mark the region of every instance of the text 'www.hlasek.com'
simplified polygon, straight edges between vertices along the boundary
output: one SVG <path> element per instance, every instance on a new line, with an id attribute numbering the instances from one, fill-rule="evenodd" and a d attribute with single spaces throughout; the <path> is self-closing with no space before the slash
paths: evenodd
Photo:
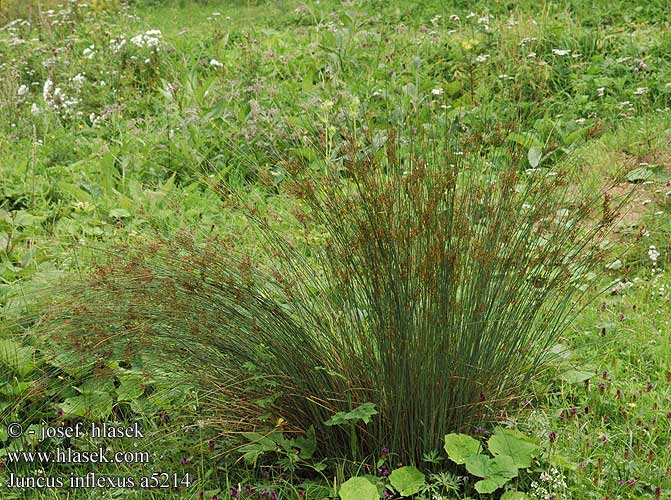
<path id="1" fill-rule="evenodd" d="M 189 472 L 159 471 L 144 471 L 143 467 L 152 463 L 149 451 L 111 449 L 111 446 L 98 444 L 105 440 L 115 441 L 132 440 L 134 448 L 138 446 L 138 441 L 145 438 L 141 424 L 136 423 L 130 426 L 116 426 L 106 423 L 91 423 L 86 425 L 81 422 L 71 426 L 31 426 L 25 430 L 20 423 L 14 422 L 6 425 L 6 433 L 13 441 L 0 464 L 7 468 L 4 483 L 0 487 L 17 490 L 50 488 L 93 489 L 150 489 L 177 490 L 191 486 L 193 482 Z M 46 443 L 53 445 L 46 450 L 38 449 Z M 118 469 L 106 470 L 106 466 Z M 80 444 L 76 448 L 71 444 L 76 443 Z M 94 466 L 101 470 L 91 470 Z"/>

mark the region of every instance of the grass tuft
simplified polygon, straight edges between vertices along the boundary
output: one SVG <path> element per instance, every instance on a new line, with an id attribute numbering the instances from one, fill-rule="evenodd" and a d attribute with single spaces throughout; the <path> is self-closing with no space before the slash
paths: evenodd
<path id="1" fill-rule="evenodd" d="M 443 435 L 495 419 L 529 393 L 529 385 L 544 368 L 551 347 L 578 310 L 577 301 L 588 289 L 588 273 L 601 262 L 603 237 L 618 213 L 598 192 L 586 195 L 563 177 L 535 170 L 525 172 L 505 158 L 486 158 L 460 144 L 457 124 L 432 133 L 388 130 L 373 142 L 348 140 L 338 161 L 328 160 L 319 147 L 312 145 L 311 162 L 279 162 L 288 179 L 280 188 L 297 200 L 293 212 L 302 230 L 292 239 L 279 230 L 271 212 L 250 211 L 251 218 L 264 236 L 263 254 L 249 256 L 233 242 L 213 239 L 202 243 L 188 234 L 125 251 L 97 267 L 89 279 L 66 285 L 67 300 L 55 299 L 43 324 L 55 339 L 65 340 L 83 351 L 128 358 L 140 351 L 151 351 L 171 370 L 185 375 L 202 390 L 213 423 L 228 433 L 281 425 L 284 430 L 302 432 L 315 427 L 321 456 L 360 460 L 387 446 L 404 462 L 418 462 L 423 454 L 439 447 Z M 369 424 L 357 420 L 352 427 L 323 425 L 336 412 L 348 412 L 370 401 L 378 412 Z"/>

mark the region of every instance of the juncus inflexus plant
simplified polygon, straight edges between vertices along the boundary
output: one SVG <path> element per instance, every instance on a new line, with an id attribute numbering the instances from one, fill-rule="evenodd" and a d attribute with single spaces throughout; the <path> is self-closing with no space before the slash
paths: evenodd
<path id="1" fill-rule="evenodd" d="M 89 279 L 65 286 L 68 294 L 51 305 L 45 323 L 56 338 L 74 340 L 79 350 L 134 355 L 138 350 L 149 351 L 175 373 L 181 373 L 200 388 L 213 423 L 225 431 L 251 430 L 283 420 L 285 430 L 300 432 L 314 426 L 319 443 L 318 455 L 360 459 L 387 445 L 403 462 L 420 460 L 422 453 L 438 447 L 443 435 L 492 418 L 527 392 L 528 385 L 545 365 L 548 352 L 577 309 L 577 301 L 586 289 L 586 275 L 599 261 L 602 239 L 616 212 L 601 201 L 601 193 L 584 194 L 574 180 L 542 170 L 524 172 L 510 159 L 486 156 L 459 143 L 459 127 L 454 124 L 437 131 L 385 130 L 383 140 L 343 139 L 339 154 L 326 157 L 314 143 L 310 161 L 277 158 L 286 179 L 278 189 L 290 202 L 300 230 L 280 231 L 272 211 L 249 210 L 250 218 L 260 230 L 263 252 L 252 255 L 236 247 L 235 241 L 213 238 L 203 241 L 186 233 L 123 252 L 98 267 Z M 322 424 L 337 412 L 346 412 L 371 402 L 377 411 L 370 423 L 356 422 L 354 448 L 350 429 Z"/>

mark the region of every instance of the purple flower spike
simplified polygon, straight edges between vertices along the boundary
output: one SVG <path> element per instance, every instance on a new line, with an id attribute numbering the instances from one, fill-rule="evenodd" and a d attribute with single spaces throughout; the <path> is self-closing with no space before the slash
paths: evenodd
<path id="1" fill-rule="evenodd" d="M 554 443 L 556 441 L 557 437 L 557 436 L 556 432 L 553 431 L 549 433 L 548 437 L 550 441 L 550 443 Z"/>

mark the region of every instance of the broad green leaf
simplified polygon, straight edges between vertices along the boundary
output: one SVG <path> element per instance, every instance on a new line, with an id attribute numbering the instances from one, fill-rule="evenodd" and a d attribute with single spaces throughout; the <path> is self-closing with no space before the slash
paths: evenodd
<path id="1" fill-rule="evenodd" d="M 566 344 L 559 343 L 550 348 L 550 352 L 560 358 L 564 359 L 568 359 L 573 356 L 573 352 Z"/>
<path id="2" fill-rule="evenodd" d="M 445 443 L 444 448 L 448 455 L 448 458 L 457 464 L 464 464 L 467 458 L 476 455 L 480 452 L 481 446 L 480 442 L 468 435 L 452 433 L 445 436 Z"/>
<path id="3" fill-rule="evenodd" d="M 496 456 L 493 460 L 483 455 L 477 455 L 470 458 L 466 465 L 467 470 L 471 473 L 479 477 L 485 478 L 475 484 L 476 490 L 480 493 L 491 493 L 503 486 L 511 479 L 517 476 L 517 469 L 511 457 L 504 455 Z"/>
<path id="4" fill-rule="evenodd" d="M 504 483 L 508 480 L 518 476 L 518 469 L 512 457 L 505 455 L 498 455 L 490 462 L 489 477 L 500 477 L 505 479 Z"/>
<path id="5" fill-rule="evenodd" d="M 144 392 L 144 387 L 142 377 L 137 375 L 120 376 L 120 385 L 116 390 L 118 401 L 130 401 L 141 397 Z"/>
<path id="6" fill-rule="evenodd" d="M 500 499 L 501 500 L 526 500 L 528 499 L 527 495 L 523 492 L 522 492 L 515 490 L 509 490 L 505 492 L 504 492 Z"/>
<path id="7" fill-rule="evenodd" d="M 111 396 L 106 392 L 99 391 L 97 392 L 88 392 L 82 395 L 65 399 L 60 406 L 66 416 L 77 416 L 89 418 L 97 420 L 102 420 L 108 417 L 112 411 L 113 401 Z"/>
<path id="8" fill-rule="evenodd" d="M 110 394 L 114 393 L 114 380 L 110 377 L 94 377 L 86 380 L 78 386 L 73 388 L 81 394 L 84 394 L 98 392 L 106 392 Z"/>
<path id="9" fill-rule="evenodd" d="M 30 381 L 24 381 L 14 380 L 10 382 L 0 386 L 0 393 L 13 398 L 20 395 L 30 388 L 36 382 Z"/>
<path id="10" fill-rule="evenodd" d="M 19 226 L 23 227 L 34 226 L 40 225 L 44 217 L 35 216 L 25 211 L 21 210 L 14 213 L 13 221 L 13 225 L 18 227 Z"/>
<path id="11" fill-rule="evenodd" d="M 376 486 L 366 479 L 361 477 L 354 477 L 343 483 L 339 491 L 339 495 L 342 500 L 379 500 L 379 494 Z"/>
<path id="12" fill-rule="evenodd" d="M 243 436 L 253 442 L 242 446 L 238 449 L 242 454 L 244 461 L 250 464 L 255 464 L 258 458 L 265 453 L 278 451 L 279 447 L 276 441 L 272 438 L 272 434 L 268 435 L 264 435 L 259 433 L 252 432 L 250 433 L 243 433 Z"/>
<path id="13" fill-rule="evenodd" d="M 325 425 L 332 426 L 361 421 L 367 424 L 370 423 L 372 416 L 378 413 L 373 403 L 365 403 L 348 412 L 338 412 L 328 420 L 324 422 Z"/>
<path id="14" fill-rule="evenodd" d="M 498 429 L 488 440 L 488 450 L 495 456 L 502 455 L 511 457 L 514 463 L 517 468 L 527 468 L 531 466 L 532 458 L 537 451 L 537 446 L 533 443 L 514 435 L 502 429 Z"/>
<path id="15" fill-rule="evenodd" d="M 566 470 L 576 471 L 579 467 L 573 462 L 559 453 L 553 453 L 550 459 L 550 463 L 559 467 Z"/>
<path id="16" fill-rule="evenodd" d="M 532 168 L 537 168 L 540 163 L 542 156 L 542 148 L 534 146 L 529 149 L 527 157 L 530 164 Z"/>
<path id="17" fill-rule="evenodd" d="M 316 450 L 317 446 L 316 436 L 314 426 L 310 426 L 310 427 L 304 436 L 300 436 L 294 439 L 293 445 L 299 449 L 299 454 L 300 458 L 305 459 L 311 458 Z"/>
<path id="18" fill-rule="evenodd" d="M 476 454 L 470 456 L 466 458 L 465 465 L 468 472 L 473 475 L 484 478 L 490 475 L 491 464 L 493 460 L 485 455 L 481 454 Z"/>
<path id="19" fill-rule="evenodd" d="M 643 182 L 651 179 L 655 174 L 649 169 L 644 167 L 640 167 L 634 169 L 627 173 L 626 178 L 627 182 L 634 183 Z"/>
<path id="20" fill-rule="evenodd" d="M 492 493 L 498 489 L 503 486 L 498 478 L 486 478 L 475 483 L 475 488 L 478 493 L 484 494 L 488 494 Z"/>
<path id="21" fill-rule="evenodd" d="M 561 138 L 563 144 L 568 145 L 575 143 L 581 139 L 584 138 L 591 128 L 591 126 L 588 126 L 581 128 L 572 132 L 564 137 Z"/>
<path id="22" fill-rule="evenodd" d="M 527 148 L 532 148 L 534 147 L 539 148 L 543 148 L 543 143 L 538 137 L 533 134 L 529 133 L 514 133 L 509 134 L 508 139 Z"/>
<path id="23" fill-rule="evenodd" d="M 423 473 L 413 466 L 406 466 L 395 470 L 390 474 L 389 479 L 393 487 L 404 497 L 418 493 L 425 482 L 425 477 Z"/>
<path id="24" fill-rule="evenodd" d="M 127 218 L 131 216 L 130 212 L 126 209 L 122 208 L 117 208 L 109 211 L 109 217 L 112 218 Z"/>
<path id="25" fill-rule="evenodd" d="M 86 357 L 81 353 L 70 351 L 66 351 L 57 356 L 50 362 L 55 366 L 61 369 L 68 375 L 79 378 L 89 373 L 94 364 L 90 359 Z"/>
<path id="26" fill-rule="evenodd" d="M 31 347 L 21 345 L 17 342 L 8 338 L 0 339 L 0 366 L 7 368 L 21 376 L 26 376 L 34 369 L 33 350 Z"/>
<path id="27" fill-rule="evenodd" d="M 570 384 L 574 384 L 584 382 L 588 380 L 594 376 L 594 372 L 581 371 L 572 369 L 565 372 L 560 375 L 560 379 Z"/>

